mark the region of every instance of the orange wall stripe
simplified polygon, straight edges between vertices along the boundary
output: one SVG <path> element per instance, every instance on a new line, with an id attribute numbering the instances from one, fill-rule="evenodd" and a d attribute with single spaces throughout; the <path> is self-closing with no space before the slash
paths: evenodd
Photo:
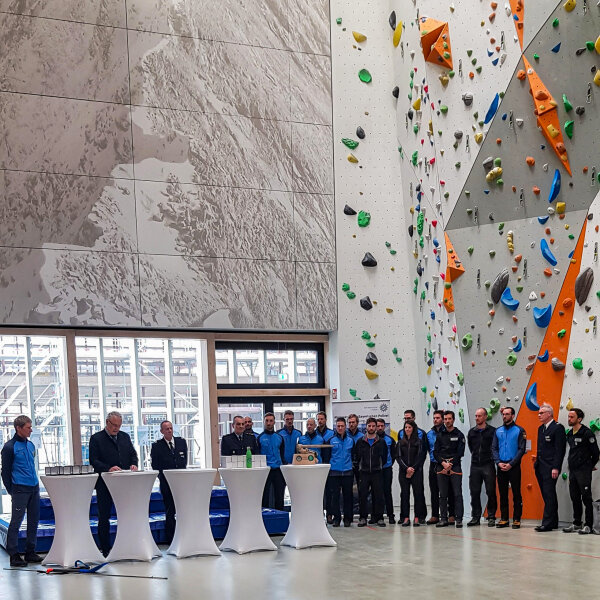
<path id="1" fill-rule="evenodd" d="M 512 14 L 518 16 L 519 20 L 514 22 L 516 29 L 521 49 L 523 51 L 523 41 L 524 19 L 524 4 L 525 0 L 510 0 L 510 4 L 512 12 Z"/>

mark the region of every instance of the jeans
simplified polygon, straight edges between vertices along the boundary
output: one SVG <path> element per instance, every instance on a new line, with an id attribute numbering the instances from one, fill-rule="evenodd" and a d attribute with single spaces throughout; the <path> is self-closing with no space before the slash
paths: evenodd
<path id="1" fill-rule="evenodd" d="M 387 517 L 389 518 L 394 517 L 394 510 L 392 492 L 393 467 L 382 468 L 382 476 L 383 494 Z"/>
<path id="2" fill-rule="evenodd" d="M 575 470 L 569 473 L 569 491 L 573 506 L 573 523 L 578 526 L 582 526 L 582 517 L 583 515 L 582 502 L 585 507 L 585 525 L 592 529 L 593 527 L 593 504 L 591 488 L 592 476 L 591 470 L 587 469 Z"/>
<path id="3" fill-rule="evenodd" d="M 334 522 L 340 523 L 341 519 L 340 498 L 340 492 L 341 490 L 343 501 L 343 518 L 344 522 L 351 523 L 353 520 L 353 483 L 354 475 L 351 471 L 349 474 L 341 475 L 334 475 L 330 477 L 331 501 L 331 509 Z"/>
<path id="4" fill-rule="evenodd" d="M 440 496 L 437 477 L 437 463 L 433 462 L 430 462 L 429 471 L 429 483 L 432 518 L 439 518 L 440 514 Z M 454 497 L 451 495 L 448 499 L 448 514 L 450 517 L 454 517 Z"/>
<path id="5" fill-rule="evenodd" d="M 401 497 L 400 518 L 401 522 L 410 517 L 410 489 L 412 486 L 414 501 L 414 513 L 416 518 L 422 523 L 425 519 L 427 511 L 424 493 L 423 469 L 416 470 L 409 479 L 406 475 L 406 471 L 401 469 L 399 475 L 399 482 L 401 490 Z"/>
<path id="6" fill-rule="evenodd" d="M 498 467 L 497 474 L 498 489 L 500 498 L 500 508 L 501 520 L 505 521 L 509 521 L 509 493 L 508 495 L 509 483 L 512 491 L 513 499 L 513 521 L 521 521 L 522 511 L 521 480 L 521 464 L 513 466 L 509 471 L 503 471 Z"/>
<path id="7" fill-rule="evenodd" d="M 14 484 L 11 491 L 12 507 L 11 518 L 7 534 L 6 549 L 9 556 L 11 556 L 18 553 L 18 533 L 26 512 L 27 514 L 27 524 L 26 553 L 33 553 L 35 549 L 40 510 L 40 504 L 39 485 L 33 486 L 27 486 Z"/>
<path id="8" fill-rule="evenodd" d="M 382 475 L 382 471 L 372 472 L 361 471 L 360 476 L 359 496 L 360 514 L 360 519 L 366 519 L 368 515 L 368 496 L 370 490 L 372 503 L 371 516 L 372 520 L 378 521 L 383 519 L 383 507 L 384 501 L 383 496 Z"/>
<path id="9" fill-rule="evenodd" d="M 262 500 L 262 507 L 273 508 L 277 510 L 284 510 L 284 506 L 285 480 L 280 468 L 271 468 L 264 488 Z M 272 503 L 270 497 L 271 493 L 271 487 L 273 490 L 273 501 Z"/>
<path id="10" fill-rule="evenodd" d="M 455 517 L 458 522 L 462 521 L 464 509 L 463 505 L 462 488 L 462 474 L 458 474 L 446 475 L 442 473 L 438 473 L 438 486 L 440 493 L 440 515 L 442 520 L 448 520 L 448 501 L 449 493 L 454 499 Z"/>
<path id="11" fill-rule="evenodd" d="M 481 496 L 481 489 L 483 483 L 485 487 L 487 498 L 487 506 L 488 518 L 495 518 L 497 508 L 496 485 L 496 475 L 493 462 L 480 466 L 472 465 L 469 480 L 470 493 L 471 497 L 472 519 L 480 519 L 482 515 Z"/>

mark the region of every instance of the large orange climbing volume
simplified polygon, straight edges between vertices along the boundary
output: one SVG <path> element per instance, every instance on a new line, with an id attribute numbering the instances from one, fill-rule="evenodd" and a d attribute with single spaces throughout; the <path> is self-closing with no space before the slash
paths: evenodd
<path id="1" fill-rule="evenodd" d="M 580 270 L 587 220 L 584 220 L 581 232 L 560 292 L 548 327 L 538 354 L 542 355 L 547 349 L 550 355 L 546 362 L 536 361 L 528 384 L 523 396 L 533 384 L 537 382 L 537 404 L 547 403 L 553 406 L 555 418 L 558 417 L 564 379 L 565 370 L 555 371 L 551 363 L 551 358 L 558 358 L 562 363 L 566 364 L 575 303 L 565 301 L 575 297 L 575 282 Z M 542 517 L 543 503 L 533 468 L 537 446 L 537 432 L 539 425 L 537 412 L 529 410 L 523 400 L 517 418 L 517 424 L 524 428 L 531 443 L 531 450 L 525 455 L 522 464 L 523 518 L 538 519 Z M 563 329 L 567 331 L 561 339 L 557 333 Z"/>
<path id="2" fill-rule="evenodd" d="M 425 17 L 421 17 L 419 23 L 422 49 L 425 60 L 434 64 L 444 66 L 453 70 L 451 45 L 450 40 L 448 23 Z"/>
<path id="3" fill-rule="evenodd" d="M 459 258 L 455 251 L 448 235 L 446 232 L 444 232 L 445 238 L 447 258 L 447 265 L 446 269 L 445 282 L 449 284 L 458 279 L 465 271 Z M 448 313 L 454 312 L 455 308 L 453 295 L 453 291 L 451 285 L 447 287 L 444 285 L 443 306 Z"/>

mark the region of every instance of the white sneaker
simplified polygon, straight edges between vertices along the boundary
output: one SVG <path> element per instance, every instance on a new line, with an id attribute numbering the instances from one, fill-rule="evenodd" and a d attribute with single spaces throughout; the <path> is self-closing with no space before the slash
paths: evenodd
<path id="1" fill-rule="evenodd" d="M 589 526 L 586 525 L 577 532 L 581 535 L 590 534 L 592 533 L 592 531 Z"/>
<path id="2" fill-rule="evenodd" d="M 581 530 L 583 528 L 579 525 L 571 524 L 570 526 L 563 528 L 563 532 L 568 533 L 576 532 Z"/>

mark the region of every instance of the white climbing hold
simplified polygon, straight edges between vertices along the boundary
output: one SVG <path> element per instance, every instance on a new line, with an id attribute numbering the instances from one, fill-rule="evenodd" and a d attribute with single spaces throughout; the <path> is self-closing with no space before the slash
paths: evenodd
<path id="1" fill-rule="evenodd" d="M 550 205 L 547 209 L 547 211 L 549 215 L 553 215 L 555 212 L 555 208 L 551 206 Z"/>
<path id="2" fill-rule="evenodd" d="M 530 244 L 530 248 L 534 248 L 535 246 L 535 241 L 532 241 Z"/>
<path id="3" fill-rule="evenodd" d="M 545 163 L 543 166 L 543 169 L 546 173 L 548 170 L 548 163 Z"/>
<path id="4" fill-rule="evenodd" d="M 530 302 L 528 302 L 525 307 L 525 310 L 528 311 L 530 310 L 531 306 Z"/>
<path id="5" fill-rule="evenodd" d="M 529 295 L 529 299 L 530 301 L 534 301 L 537 300 L 537 295 L 533 290 Z"/>
<path id="6" fill-rule="evenodd" d="M 499 335 L 505 334 L 504 333 L 504 328 L 500 328 L 498 331 Z"/>
<path id="7" fill-rule="evenodd" d="M 502 384 L 504 380 L 504 376 L 501 376 L 497 378 L 496 383 L 497 384 Z"/>

